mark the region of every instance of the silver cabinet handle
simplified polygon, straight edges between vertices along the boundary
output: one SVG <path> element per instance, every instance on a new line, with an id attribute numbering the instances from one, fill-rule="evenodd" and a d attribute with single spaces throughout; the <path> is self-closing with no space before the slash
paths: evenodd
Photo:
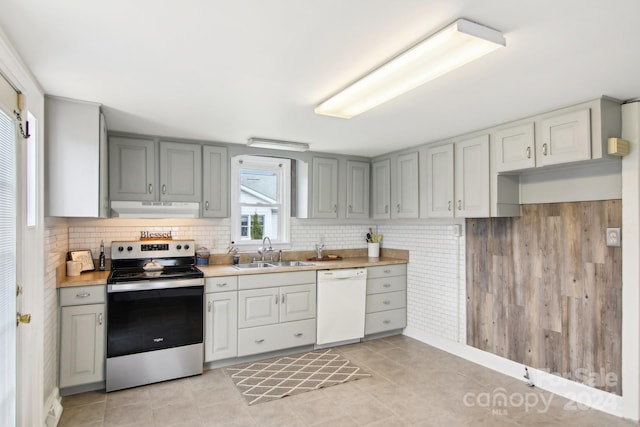
<path id="1" fill-rule="evenodd" d="M 162 193 L 165 194 L 166 194 L 166 184 L 163 184 L 162 187 Z"/>
<path id="2" fill-rule="evenodd" d="M 211 312 L 212 307 L 212 303 L 210 300 L 207 305 L 207 311 L 210 312 Z"/>
<path id="3" fill-rule="evenodd" d="M 281 298 L 281 303 L 284 304 L 285 302 L 285 294 L 283 294 Z"/>
<path id="4" fill-rule="evenodd" d="M 275 303 L 277 306 L 278 302 L 278 295 L 277 294 L 273 296 L 275 296 Z"/>
<path id="5" fill-rule="evenodd" d="M 303 333 L 299 332 L 294 334 L 295 337 L 299 337 L 303 336 Z"/>
<path id="6" fill-rule="evenodd" d="M 335 214 L 336 212 L 337 214 L 337 204 L 334 204 L 333 210 Z"/>
<path id="7" fill-rule="evenodd" d="M 452 201 L 448 201 L 448 211 L 451 211 L 452 209 Z"/>
<path id="8" fill-rule="evenodd" d="M 462 201 L 459 199 L 457 204 L 458 208 L 458 210 L 462 210 Z"/>
<path id="9" fill-rule="evenodd" d="M 526 149 L 526 155 L 527 159 L 530 159 L 531 157 L 531 148 L 529 145 Z"/>
<path id="10" fill-rule="evenodd" d="M 86 298 L 90 296 L 91 294 L 87 292 L 83 293 L 80 293 L 76 294 L 76 297 L 79 298 Z"/>
<path id="11" fill-rule="evenodd" d="M 383 321 L 384 324 L 388 324 L 392 322 L 391 321 L 387 319 Z"/>
<path id="12" fill-rule="evenodd" d="M 389 213 L 389 205 L 385 205 L 385 213 Z"/>
<path id="13" fill-rule="evenodd" d="M 219 287 L 223 287 L 227 286 L 227 283 L 225 282 L 223 283 L 216 283 L 216 286 Z"/>
<path id="14" fill-rule="evenodd" d="M 544 143 L 542 147 L 542 151 L 543 155 L 547 156 L 547 143 Z"/>
<path id="15" fill-rule="evenodd" d="M 348 208 L 349 213 L 352 213 L 353 212 L 352 205 L 349 205 Z"/>
<path id="16" fill-rule="evenodd" d="M 390 269 L 385 269 L 383 272 L 386 274 L 390 274 L 392 270 Z"/>
<path id="17" fill-rule="evenodd" d="M 390 288 L 391 286 L 391 284 L 390 283 L 387 283 L 383 284 L 383 287 L 386 288 Z"/>
<path id="18" fill-rule="evenodd" d="M 260 344 L 264 342 L 264 339 L 256 339 L 258 340 L 254 340 L 254 341 L 256 344 Z"/>
<path id="19" fill-rule="evenodd" d="M 205 201 L 205 210 L 209 210 L 209 201 Z"/>
<path id="20" fill-rule="evenodd" d="M 400 213 L 401 209 L 400 208 L 400 204 L 397 204 L 397 212 Z"/>
<path id="21" fill-rule="evenodd" d="M 150 195 L 153 191 L 153 185 L 150 183 L 148 186 L 148 191 Z"/>
<path id="22" fill-rule="evenodd" d="M 385 300 L 384 299 L 383 304 L 388 305 L 392 302 L 389 300 Z"/>
<path id="23" fill-rule="evenodd" d="M 103 323 L 103 313 L 99 313 L 98 317 L 98 321 L 99 325 L 102 325 Z"/>

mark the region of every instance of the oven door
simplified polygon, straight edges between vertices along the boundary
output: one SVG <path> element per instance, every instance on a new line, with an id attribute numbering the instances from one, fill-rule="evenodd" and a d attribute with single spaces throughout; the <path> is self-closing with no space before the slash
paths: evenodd
<path id="1" fill-rule="evenodd" d="M 147 281 L 108 285 L 107 358 L 109 358 L 200 343 L 203 343 L 203 278 L 171 281 Z"/>

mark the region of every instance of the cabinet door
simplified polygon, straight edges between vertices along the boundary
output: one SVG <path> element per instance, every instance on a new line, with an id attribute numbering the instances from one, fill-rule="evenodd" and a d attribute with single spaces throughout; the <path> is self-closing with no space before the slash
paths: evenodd
<path id="1" fill-rule="evenodd" d="M 347 161 L 347 209 L 346 218 L 352 218 L 369 219 L 369 193 L 370 171 L 370 164 L 365 162 Z"/>
<path id="2" fill-rule="evenodd" d="M 456 198 L 455 215 L 459 217 L 489 217 L 490 213 L 489 139 L 489 135 L 482 135 L 455 144 L 455 192 Z"/>
<path id="3" fill-rule="evenodd" d="M 535 167 L 535 156 L 534 123 L 528 123 L 521 125 L 495 131 L 495 142 L 494 140 L 496 168 L 496 172 L 504 172 L 531 168 Z"/>
<path id="4" fill-rule="evenodd" d="M 279 297 L 278 288 L 268 288 L 264 289 L 258 289 L 239 291 L 238 296 L 238 328 L 242 328 L 266 325 L 277 323 L 279 318 L 279 314 L 278 310 L 279 304 Z"/>
<path id="5" fill-rule="evenodd" d="M 454 196 L 454 151 L 453 144 L 450 144 L 427 149 L 427 156 L 427 203 L 428 217 L 435 217 L 450 218 L 454 216 L 453 204 Z"/>
<path id="6" fill-rule="evenodd" d="M 202 179 L 201 168 L 202 164 L 201 157 L 202 150 L 201 145 L 169 142 L 161 141 L 160 146 L 160 200 L 165 201 L 190 202 L 200 202 L 201 198 L 201 185 Z"/>
<path id="7" fill-rule="evenodd" d="M 100 158 L 99 171 L 100 181 L 99 188 L 99 216 L 103 218 L 109 217 L 109 197 L 108 184 L 109 180 L 108 159 L 108 140 L 106 122 L 103 114 L 101 112 L 99 123 L 100 130 L 99 143 Z"/>
<path id="8" fill-rule="evenodd" d="M 393 185 L 395 196 L 395 206 L 392 210 L 392 218 L 418 218 L 419 213 L 418 152 L 398 156 L 396 159 L 395 183 Z"/>
<path id="9" fill-rule="evenodd" d="M 227 149 L 223 147 L 203 146 L 203 198 L 202 217 L 221 218 L 228 217 L 228 160 Z"/>
<path id="10" fill-rule="evenodd" d="M 338 160 L 334 159 L 314 157 L 312 162 L 313 168 L 313 183 L 312 206 L 312 216 L 315 218 L 337 218 L 338 180 Z"/>
<path id="11" fill-rule="evenodd" d="M 537 166 L 542 166 L 586 160 L 591 159 L 590 109 L 585 109 L 552 117 L 541 121 L 541 137 L 537 144 Z"/>
<path id="12" fill-rule="evenodd" d="M 155 146 L 155 141 L 144 139 L 135 139 L 119 137 L 109 137 L 109 178 L 110 200 L 125 201 L 129 200 L 138 201 L 152 201 L 156 199 L 157 189 L 155 184 L 156 164 L 157 160 Z"/>
<path id="13" fill-rule="evenodd" d="M 372 164 L 372 197 L 373 219 L 390 219 L 390 192 L 390 160 L 386 159 Z"/>
<path id="14" fill-rule="evenodd" d="M 210 293 L 206 294 L 205 335 L 204 343 L 205 347 L 205 362 L 230 358 L 237 356 L 237 347 L 238 293 L 234 291 L 228 292 Z"/>
<path id="15" fill-rule="evenodd" d="M 95 304 L 61 307 L 60 351 L 60 388 L 104 381 L 105 345 L 105 329 L 104 316 L 105 304 Z"/>
<path id="16" fill-rule="evenodd" d="M 305 284 L 283 287 L 280 288 L 280 322 L 286 322 L 314 318 L 316 317 L 316 288 L 315 284 Z"/>

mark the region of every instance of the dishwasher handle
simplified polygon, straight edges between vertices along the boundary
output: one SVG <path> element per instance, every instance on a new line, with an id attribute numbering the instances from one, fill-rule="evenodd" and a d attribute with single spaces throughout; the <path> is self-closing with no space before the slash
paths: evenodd
<path id="1" fill-rule="evenodd" d="M 318 281 L 348 280 L 358 279 L 359 280 L 366 280 L 367 274 L 367 270 L 363 268 L 356 269 L 339 269 L 322 271 L 318 271 Z"/>

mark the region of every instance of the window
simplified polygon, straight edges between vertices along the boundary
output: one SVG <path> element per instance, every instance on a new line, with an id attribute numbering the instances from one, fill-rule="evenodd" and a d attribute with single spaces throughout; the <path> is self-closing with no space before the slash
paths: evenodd
<path id="1" fill-rule="evenodd" d="M 231 214 L 232 240 L 241 246 L 244 244 L 254 246 L 261 242 L 263 238 L 268 236 L 274 245 L 289 244 L 290 199 L 290 190 L 291 172 L 289 159 L 243 155 L 232 158 L 231 165 Z"/>

